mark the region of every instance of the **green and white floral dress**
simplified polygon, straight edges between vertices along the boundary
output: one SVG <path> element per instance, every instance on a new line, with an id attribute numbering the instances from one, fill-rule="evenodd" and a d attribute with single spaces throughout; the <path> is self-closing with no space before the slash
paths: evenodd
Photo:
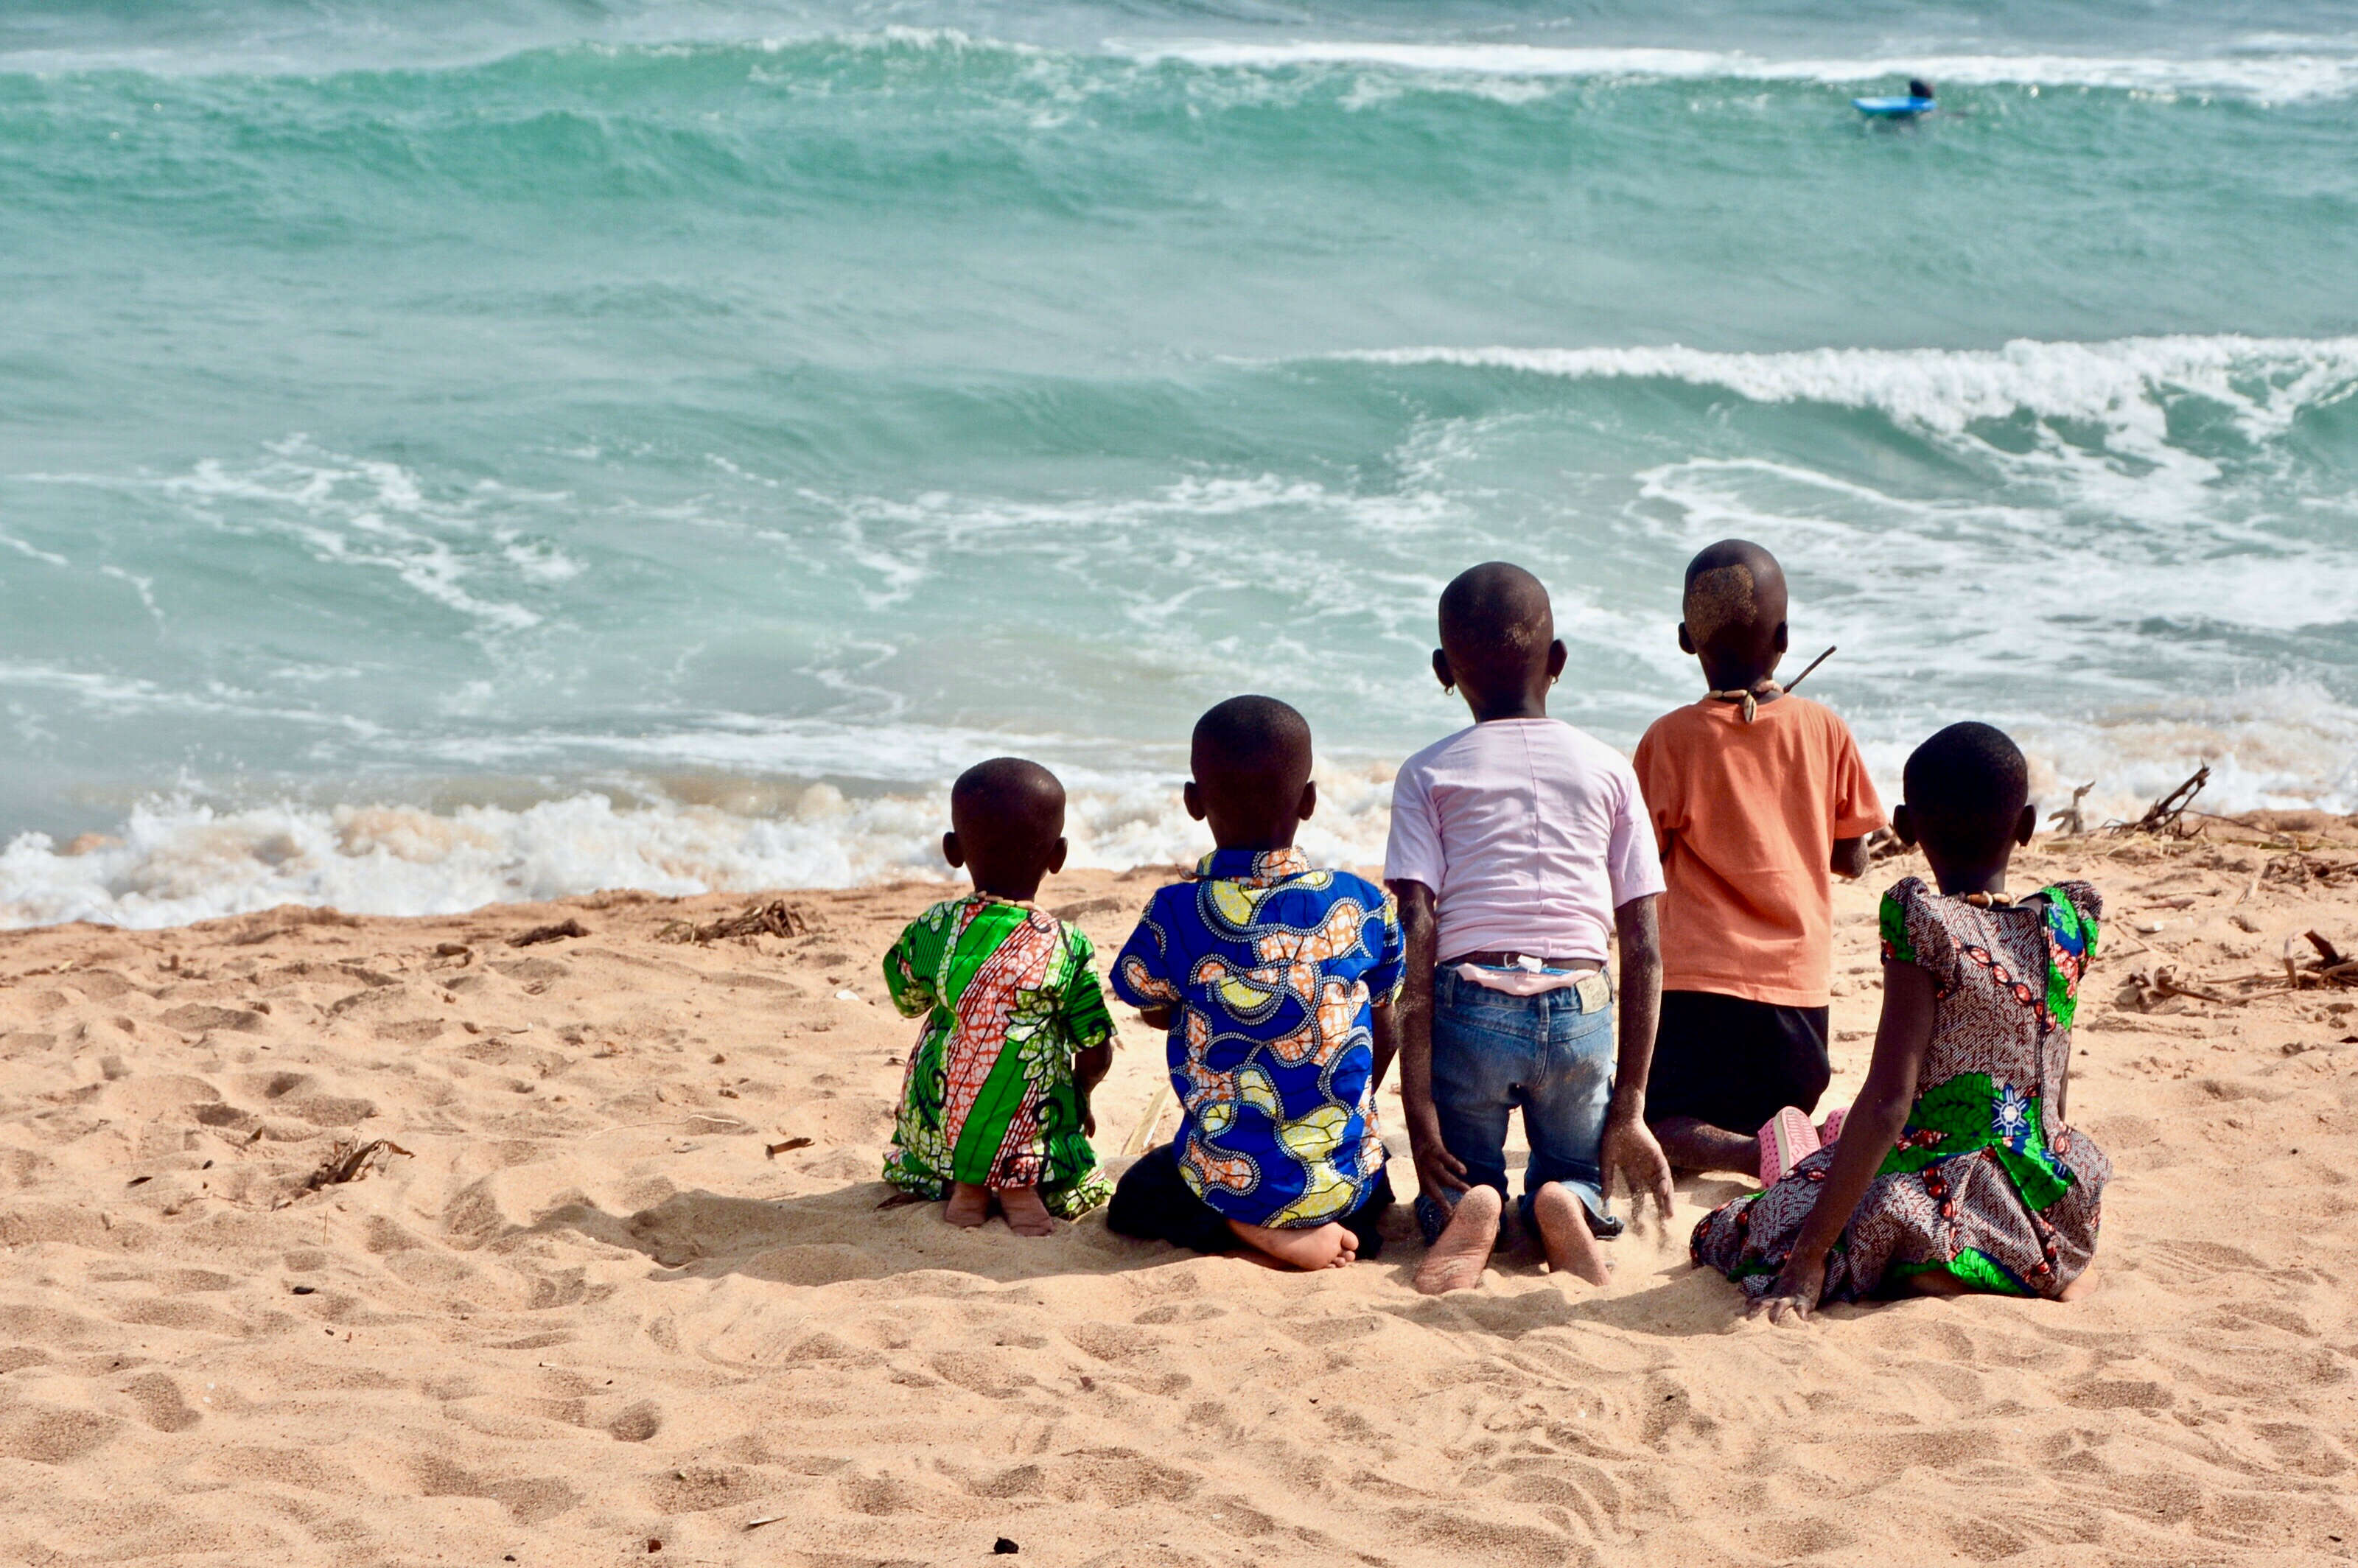
<path id="1" fill-rule="evenodd" d="M 1982 1290 L 2053 1298 L 2088 1265 L 2096 1243 L 2102 1191 L 2112 1172 L 2102 1150 L 2061 1121 L 2079 981 L 2096 947 L 2101 896 L 2085 882 L 2059 883 L 2013 906 L 1981 907 L 1940 894 L 1910 877 L 1887 892 L 1881 910 L 1885 961 L 1917 964 L 1930 973 L 1937 993 L 1934 1026 L 1906 1126 L 1827 1260 L 1824 1301 L 1872 1297 L 1907 1275 L 1942 1267 Z M 1723 1272 L 1755 1298 L 1768 1292 L 1787 1260 L 1835 1154 L 1832 1146 L 1808 1156 L 1772 1186 L 1719 1207 L 1697 1225 L 1690 1249 L 1695 1261 Z"/>

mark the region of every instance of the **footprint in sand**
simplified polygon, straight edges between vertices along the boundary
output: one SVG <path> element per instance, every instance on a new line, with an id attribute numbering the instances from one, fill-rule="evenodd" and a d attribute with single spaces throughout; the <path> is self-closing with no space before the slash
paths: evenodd
<path id="1" fill-rule="evenodd" d="M 124 1390 L 137 1408 L 143 1422 L 158 1432 L 175 1433 L 187 1430 L 201 1422 L 201 1413 L 189 1407 L 176 1382 L 162 1373 L 146 1373 L 131 1380 Z"/>

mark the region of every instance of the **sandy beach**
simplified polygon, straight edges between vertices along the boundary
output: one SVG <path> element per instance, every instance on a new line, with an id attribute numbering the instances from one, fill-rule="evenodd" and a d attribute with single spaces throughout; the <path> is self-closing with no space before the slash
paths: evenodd
<path id="1" fill-rule="evenodd" d="M 606 895 L 438 919 L 359 921 L 297 908 L 159 933 L 62 926 L 0 937 L 0 1553 L 13 1563 L 953 1563 L 1014 1548 L 1040 1563 L 2307 1563 L 2357 1557 L 2358 1229 L 2343 1197 L 2358 1167 L 2358 990 L 2286 989 L 2283 956 L 2309 929 L 2358 948 L 2357 834 L 2314 817 L 2274 835 L 2215 824 L 2201 840 L 2042 840 L 2016 881 L 2090 876 L 2109 900 L 2107 942 L 2083 1008 L 2071 1115 L 2117 1162 L 2098 1260 L 2104 1284 L 2085 1304 L 1974 1299 L 1832 1309 L 1804 1332 L 1740 1322 L 1734 1290 L 1685 1260 L 1685 1229 L 1736 1182 L 1682 1182 L 1672 1238 L 1625 1238 L 1601 1293 L 1505 1255 L 1478 1292 L 1420 1299 L 1404 1213 L 1382 1260 L 1311 1279 L 1117 1239 L 1096 1216 L 1044 1242 L 950 1230 L 933 1206 L 888 1206 L 877 1173 L 911 1026 L 882 1006 L 874 959 L 935 884 L 784 895 L 802 934 L 679 941 L 745 901 Z M 1877 1003 L 1872 887 L 1838 889 L 1836 1096 L 1856 1088 Z M 1130 1017 L 1100 1108 L 1099 1148 L 1119 1166 L 1161 1083 L 1161 1042 Z M 1163 871 L 1057 878 L 1042 896 L 1109 947 Z M 529 929 L 569 921 L 583 934 L 512 946 Z"/>

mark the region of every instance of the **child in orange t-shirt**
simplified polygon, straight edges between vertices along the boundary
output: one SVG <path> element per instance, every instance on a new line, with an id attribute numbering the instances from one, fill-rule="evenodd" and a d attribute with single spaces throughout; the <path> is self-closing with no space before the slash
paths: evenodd
<path id="1" fill-rule="evenodd" d="M 1817 1146 L 1803 1112 L 1813 1110 L 1830 1078 L 1827 1037 L 1832 919 L 1830 872 L 1855 879 L 1868 869 L 1864 837 L 1885 824 L 1880 803 L 1846 725 L 1823 705 L 1784 693 L 1772 677 L 1788 643 L 1786 584 L 1777 560 L 1758 546 L 1733 539 L 1708 546 L 1687 568 L 1679 644 L 1700 660 L 1712 689 L 1704 700 L 1660 718 L 1642 738 L 1633 761 L 1659 839 L 1667 887 L 1660 912 L 1663 987 L 1660 1030 L 1647 1092 L 1647 1119 L 1673 1166 L 1763 1174 Z"/>

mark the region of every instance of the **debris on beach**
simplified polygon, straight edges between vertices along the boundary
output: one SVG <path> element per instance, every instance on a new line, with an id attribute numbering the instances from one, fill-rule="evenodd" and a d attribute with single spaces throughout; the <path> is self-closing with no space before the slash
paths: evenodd
<path id="1" fill-rule="evenodd" d="M 766 935 L 791 937 L 810 935 L 813 926 L 806 914 L 781 899 L 751 904 L 736 914 L 700 924 L 676 919 L 665 922 L 654 934 L 657 941 L 707 945 L 717 940 Z"/>
<path id="2" fill-rule="evenodd" d="M 2208 784 L 2211 769 L 2206 762 L 2180 784 L 2156 800 L 2140 817 L 2133 822 L 2113 823 L 2106 830 L 2115 836 L 2144 834 L 2182 838 L 2193 837 L 2201 831 L 2200 826 L 2188 827 L 2183 819 L 2193 800 Z"/>
<path id="3" fill-rule="evenodd" d="M 362 1141 L 340 1142 L 320 1165 L 308 1176 L 293 1196 L 299 1196 L 330 1185 L 348 1184 L 362 1179 L 388 1155 L 395 1154 L 414 1158 L 413 1152 L 385 1138 Z"/>
<path id="4" fill-rule="evenodd" d="M 2074 838 L 2084 836 L 2088 831 L 2082 805 L 2087 795 L 2094 789 L 2096 782 L 2093 780 L 2074 788 L 2069 806 L 2050 814 L 2048 822 L 2059 827 L 2062 837 Z"/>
<path id="5" fill-rule="evenodd" d="M 2286 989 L 2292 989 L 2325 987 L 2358 988 L 2358 960 L 2345 956 L 2331 940 L 2313 928 L 2302 934 L 2301 938 L 2287 938 L 2283 958 Z M 2305 958 L 2299 957 L 2298 944 L 2304 940 L 2314 952 Z"/>
<path id="6" fill-rule="evenodd" d="M 593 934 L 576 919 L 569 918 L 562 922 L 534 927 L 507 939 L 507 945 L 513 947 L 523 947 L 545 944 L 563 939 L 586 937 Z"/>

